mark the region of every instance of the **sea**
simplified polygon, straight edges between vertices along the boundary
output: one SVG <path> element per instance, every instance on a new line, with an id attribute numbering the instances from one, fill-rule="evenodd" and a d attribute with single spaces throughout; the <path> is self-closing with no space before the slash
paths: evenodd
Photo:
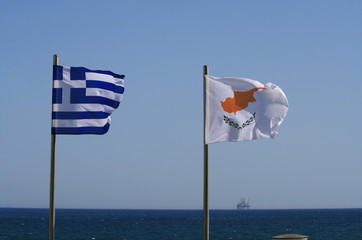
<path id="1" fill-rule="evenodd" d="M 168 240 L 203 240 L 203 210 L 111 210 L 89 209 L 56 209 L 55 230 L 55 240 Z M 362 209 L 300 209 L 292 210 L 210 210 L 210 240 L 271 240 L 273 236 L 288 234 L 297 234 L 309 236 L 308 240 L 339 240 L 343 239 L 354 240 L 362 240 Z M 25 240 L 29 239 L 44 240 L 48 239 L 49 223 L 49 209 L 0 208 L 0 240 Z"/>

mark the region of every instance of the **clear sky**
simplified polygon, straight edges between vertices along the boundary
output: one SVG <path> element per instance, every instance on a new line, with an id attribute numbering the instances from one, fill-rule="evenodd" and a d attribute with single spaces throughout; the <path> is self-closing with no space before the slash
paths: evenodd
<path id="1" fill-rule="evenodd" d="M 173 1 L 125 1 L 15 1 L 5 0 L 0 5 L 0 76 L 1 80 L 0 109 L 0 207 L 49 207 L 51 97 L 53 53 L 59 54 L 60 65 L 106 70 L 126 75 L 126 85 L 123 102 L 113 114 L 109 132 L 101 136 L 57 136 L 56 208 L 202 209 L 203 189 L 203 140 L 202 65 L 208 65 L 212 76 L 248 77 L 264 83 L 271 82 L 281 87 L 287 96 L 290 106 L 289 111 L 275 139 L 260 139 L 248 142 L 210 144 L 210 209 L 234 209 L 241 197 L 249 198 L 253 208 L 362 208 L 362 106 L 362 0 L 317 0 L 197 1 L 193 0 Z"/>

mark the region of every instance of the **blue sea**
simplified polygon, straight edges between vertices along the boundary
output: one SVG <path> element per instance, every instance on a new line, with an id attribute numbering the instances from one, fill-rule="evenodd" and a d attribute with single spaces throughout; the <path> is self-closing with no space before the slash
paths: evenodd
<path id="1" fill-rule="evenodd" d="M 96 210 L 74 209 L 56 209 L 55 240 L 133 240 L 170 240 L 174 239 L 181 240 L 203 240 L 203 210 Z M 249 210 L 245 211 L 231 210 L 210 210 L 210 240 L 271 240 L 273 236 L 292 233 L 310 236 L 308 240 L 339 240 L 343 239 L 362 240 L 362 209 L 314 209 L 312 210 Z M 48 209 L 0 208 L 0 240 L 48 239 Z"/>

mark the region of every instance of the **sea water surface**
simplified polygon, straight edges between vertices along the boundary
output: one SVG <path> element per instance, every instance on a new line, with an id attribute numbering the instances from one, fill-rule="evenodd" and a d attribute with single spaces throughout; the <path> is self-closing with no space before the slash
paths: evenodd
<path id="1" fill-rule="evenodd" d="M 139 239 L 146 240 L 169 240 L 174 239 L 203 240 L 203 210 L 112 210 L 56 209 L 55 232 L 55 240 L 81 239 L 88 240 L 135 240 Z M 308 240 L 339 240 L 343 239 L 362 240 L 362 209 L 313 209 L 309 210 L 249 210 L 245 211 L 231 210 L 210 210 L 210 240 L 255 240 L 270 240 L 273 236 L 292 233 L 310 236 Z M 0 208 L 0 240 L 35 239 L 48 239 L 49 209 Z"/>

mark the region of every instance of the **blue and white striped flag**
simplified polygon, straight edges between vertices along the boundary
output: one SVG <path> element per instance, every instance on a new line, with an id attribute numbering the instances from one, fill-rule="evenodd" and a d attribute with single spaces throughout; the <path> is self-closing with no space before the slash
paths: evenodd
<path id="1" fill-rule="evenodd" d="M 124 87 L 124 75 L 115 74 L 109 71 L 90 70 L 82 67 L 67 67 L 58 65 L 53 67 L 53 101 L 52 124 L 52 134 L 104 134 L 108 131 L 110 124 L 110 115 L 118 106 L 123 97 Z"/>

